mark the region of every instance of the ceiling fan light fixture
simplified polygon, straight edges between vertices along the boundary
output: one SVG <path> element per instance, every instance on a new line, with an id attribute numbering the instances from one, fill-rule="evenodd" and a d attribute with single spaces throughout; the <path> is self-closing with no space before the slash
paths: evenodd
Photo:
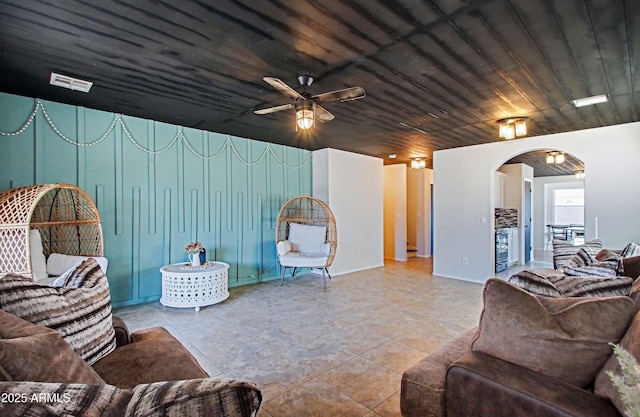
<path id="1" fill-rule="evenodd" d="M 497 121 L 499 128 L 499 137 L 506 140 L 510 140 L 519 137 L 527 135 L 526 117 L 518 117 L 516 118 L 511 118 L 501 119 Z"/>
<path id="2" fill-rule="evenodd" d="M 300 100 L 295 103 L 296 117 L 296 131 L 299 129 L 306 130 L 310 129 L 314 125 L 315 115 L 315 104 L 313 100 L 304 99 L 306 100 Z"/>
<path id="3" fill-rule="evenodd" d="M 603 95 L 598 95 L 572 100 L 572 104 L 573 103 L 575 107 L 580 107 L 597 104 L 599 103 L 603 103 L 608 101 L 608 98 L 606 94 L 601 94 Z"/>

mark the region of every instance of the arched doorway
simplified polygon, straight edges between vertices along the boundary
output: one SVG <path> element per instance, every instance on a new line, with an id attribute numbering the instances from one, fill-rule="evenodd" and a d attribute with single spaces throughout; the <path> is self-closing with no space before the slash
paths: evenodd
<path id="1" fill-rule="evenodd" d="M 496 233 L 496 261 L 497 269 L 504 269 L 505 259 L 508 267 L 528 265 L 533 261 L 548 262 L 552 259 L 551 244 L 554 229 L 548 226 L 555 225 L 564 227 L 567 240 L 578 243 L 584 238 L 584 163 L 572 155 L 557 149 L 542 149 L 519 154 L 509 159 L 496 170 L 494 205 L 496 209 L 495 225 Z M 504 243 L 498 246 L 498 240 Z"/>

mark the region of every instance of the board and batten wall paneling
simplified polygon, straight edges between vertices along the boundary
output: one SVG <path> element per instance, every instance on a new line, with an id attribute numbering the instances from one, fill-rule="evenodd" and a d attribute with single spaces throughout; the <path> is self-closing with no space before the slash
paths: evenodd
<path id="1" fill-rule="evenodd" d="M 229 286 L 235 286 L 278 278 L 279 274 L 274 238 L 276 217 L 282 202 L 295 195 L 312 195 L 312 168 L 309 151 L 210 132 L 53 102 L 0 93 L 0 133 L 18 132 L 36 109 L 32 122 L 20 134 L 0 136 L 0 191 L 25 185 L 62 182 L 79 185 L 93 198 L 100 212 L 105 242 L 105 255 L 109 260 L 108 274 L 114 306 L 157 300 L 161 297 L 161 275 L 158 269 L 166 264 L 187 261 L 184 246 L 195 239 L 202 242 L 207 251 L 207 259 L 230 263 Z M 47 115 L 58 130 L 51 127 Z"/>

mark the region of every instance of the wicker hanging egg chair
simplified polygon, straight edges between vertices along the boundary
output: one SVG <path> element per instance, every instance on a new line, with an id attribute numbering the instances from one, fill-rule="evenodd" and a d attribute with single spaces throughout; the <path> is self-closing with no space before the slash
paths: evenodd
<path id="1" fill-rule="evenodd" d="M 89 195 L 81 189 L 71 184 L 42 184 L 11 189 L 0 193 L 0 276 L 10 272 L 33 276 L 30 230 L 37 229 L 40 233 L 44 256 L 48 257 L 51 253 L 86 256 L 103 256 L 103 237 L 99 214 L 95 205 Z"/>
<path id="2" fill-rule="evenodd" d="M 284 278 L 286 267 L 294 267 L 293 276 L 298 267 L 322 268 L 324 283 L 326 289 L 326 279 L 325 272 L 331 278 L 327 268 L 332 264 L 337 248 L 337 234 L 335 218 L 329 206 L 319 199 L 308 196 L 299 196 L 290 199 L 283 205 L 279 212 L 276 227 L 276 241 L 279 260 L 282 267 L 282 277 L 281 284 L 285 283 Z"/>

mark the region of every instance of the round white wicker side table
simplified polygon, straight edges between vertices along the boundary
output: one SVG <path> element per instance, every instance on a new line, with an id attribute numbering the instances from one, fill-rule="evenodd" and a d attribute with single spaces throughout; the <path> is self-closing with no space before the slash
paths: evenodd
<path id="1" fill-rule="evenodd" d="M 228 286 L 228 273 L 229 265 L 222 262 L 209 262 L 198 267 L 194 267 L 187 263 L 170 264 L 159 269 L 162 274 L 162 295 L 160 301 L 163 306 L 185 308 L 195 308 L 196 312 L 202 307 L 218 303 L 225 300 L 229 297 Z"/>

